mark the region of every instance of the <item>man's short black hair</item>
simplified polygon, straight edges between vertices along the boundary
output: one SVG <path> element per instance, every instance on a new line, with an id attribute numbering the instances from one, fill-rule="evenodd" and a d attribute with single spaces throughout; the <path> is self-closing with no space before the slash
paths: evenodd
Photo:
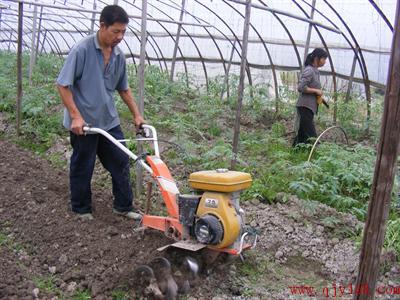
<path id="1" fill-rule="evenodd" d="M 128 24 L 129 23 L 129 19 L 128 15 L 125 10 L 121 7 L 117 5 L 109 5 L 104 7 L 101 13 L 100 18 L 100 23 L 103 22 L 106 26 L 110 26 L 116 23 Z"/>

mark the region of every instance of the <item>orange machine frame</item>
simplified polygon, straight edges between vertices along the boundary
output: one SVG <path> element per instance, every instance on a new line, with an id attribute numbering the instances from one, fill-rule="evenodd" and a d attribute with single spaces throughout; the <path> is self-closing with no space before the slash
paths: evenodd
<path id="1" fill-rule="evenodd" d="M 181 239 L 183 232 L 183 226 L 179 220 L 179 210 L 176 199 L 176 193 L 164 183 L 168 181 L 172 188 L 177 186 L 167 166 L 158 156 L 146 156 L 146 160 L 153 171 L 152 177 L 156 182 L 159 187 L 167 209 L 168 215 L 167 217 L 148 215 L 143 215 L 142 223 L 144 226 L 159 230 L 164 231 L 166 235 L 171 237 L 177 240 Z"/>

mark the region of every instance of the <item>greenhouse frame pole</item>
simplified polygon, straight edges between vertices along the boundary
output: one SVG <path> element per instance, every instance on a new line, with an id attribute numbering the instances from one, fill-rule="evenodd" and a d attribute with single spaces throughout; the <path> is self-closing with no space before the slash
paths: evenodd
<path id="1" fill-rule="evenodd" d="M 397 1 L 393 39 L 386 89 L 380 137 L 372 187 L 369 206 L 364 230 L 356 287 L 365 287 L 366 293 L 356 293 L 353 298 L 355 300 L 367 300 L 374 299 L 376 284 L 379 274 L 380 258 L 385 236 L 387 219 L 389 214 L 392 191 L 399 151 L 400 111 L 400 5 L 400 1 Z"/>
<path id="2" fill-rule="evenodd" d="M 12 34 L 12 31 L 10 31 L 10 36 L 8 46 L 8 51 L 12 50 L 11 49 Z"/>
<path id="3" fill-rule="evenodd" d="M 140 61 L 138 69 L 138 93 L 139 101 L 138 106 L 140 114 L 144 117 L 144 98 L 145 92 L 144 88 L 145 84 L 144 80 L 145 72 L 145 62 L 147 34 L 147 0 L 142 0 L 142 11 L 141 34 L 140 57 Z M 136 164 L 136 195 L 138 198 L 142 191 L 143 178 L 142 177 L 143 171 L 140 164 Z M 138 142 L 138 152 L 139 156 L 142 153 L 143 149 L 141 142 Z"/>
<path id="4" fill-rule="evenodd" d="M 45 44 L 47 37 L 47 29 L 45 29 L 43 37 L 43 39 L 41 47 L 40 54 L 42 54 L 44 50 Z"/>
<path id="5" fill-rule="evenodd" d="M 41 6 L 41 10 L 40 12 L 38 28 L 37 33 L 36 45 L 35 52 L 35 62 L 37 59 L 39 49 L 40 37 L 42 21 L 43 10 L 43 6 Z"/>
<path id="6" fill-rule="evenodd" d="M 248 40 L 250 24 L 251 8 L 251 0 L 246 0 L 246 6 L 244 23 L 243 34 L 243 39 L 241 57 L 240 75 L 238 87 L 238 98 L 236 111 L 236 115 L 234 127 L 233 148 L 233 156 L 231 162 L 231 169 L 235 169 L 236 164 L 237 160 L 238 148 L 240 129 L 240 123 L 242 104 L 243 100 L 244 88 L 244 83 L 247 61 L 247 56 Z"/>
<path id="7" fill-rule="evenodd" d="M 307 35 L 305 47 L 304 52 L 304 57 L 303 64 L 301 67 L 301 71 L 304 67 L 304 64 L 306 60 L 309 50 L 310 42 L 311 38 L 312 28 L 313 27 L 311 23 L 309 23 Z M 316 4 L 316 0 L 313 0 L 312 3 L 311 13 L 310 18 L 312 21 L 314 18 L 315 8 Z"/>
<path id="8" fill-rule="evenodd" d="M 348 82 L 348 86 L 345 99 L 346 104 L 348 102 L 350 98 L 350 94 L 352 89 L 353 79 L 354 79 L 355 71 L 357 60 L 357 54 L 355 53 L 354 55 L 351 72 L 350 77 Z M 357 51 L 358 53 L 358 48 Z"/>
<path id="9" fill-rule="evenodd" d="M 30 53 L 29 70 L 28 75 L 29 81 L 29 85 L 32 85 L 32 77 L 33 69 L 35 64 L 36 52 L 36 48 L 35 44 L 36 40 L 36 36 L 37 18 L 37 6 L 35 5 L 34 7 L 32 25 L 32 33 L 31 44 Z"/>
<path id="10" fill-rule="evenodd" d="M 21 2 L 25 4 L 41 6 L 49 8 L 59 9 L 65 11 L 69 11 L 67 10 L 74 11 L 84 13 L 88 13 L 101 14 L 101 11 L 91 10 L 89 9 L 79 8 L 64 6 L 48 4 L 32 2 L 33 1 L 11 0 L 7 0 L 8 2 L 21 3 Z M 186 22 L 181 22 L 173 20 L 167 19 L 153 18 L 151 17 L 146 19 L 149 21 L 161 22 L 166 23 L 179 24 L 191 26 L 204 27 L 214 27 L 213 25 L 207 24 L 192 23 Z M 141 19 L 141 16 L 135 15 L 128 15 L 129 18 L 137 19 Z"/>
<path id="11" fill-rule="evenodd" d="M 22 42 L 23 28 L 23 3 L 20 2 L 18 5 L 19 14 L 18 15 L 18 30 L 17 53 L 17 101 L 16 105 L 17 119 L 17 135 L 20 136 L 21 132 L 21 114 L 22 92 L 22 46 L 23 40 Z"/>
<path id="12" fill-rule="evenodd" d="M 222 87 L 220 99 L 222 100 L 225 92 L 225 87 L 226 85 L 227 98 L 229 98 L 229 73 L 232 63 L 233 57 L 235 50 L 236 42 L 236 38 L 233 43 L 228 64 L 225 75 L 224 82 L 223 86 Z"/>
<path id="13" fill-rule="evenodd" d="M 94 32 L 94 26 L 96 14 L 95 12 L 97 7 L 96 0 L 94 0 L 93 3 L 93 10 L 92 14 L 91 21 L 90 33 L 93 34 Z"/>
<path id="14" fill-rule="evenodd" d="M 175 66 L 176 62 L 176 58 L 178 49 L 179 41 L 181 33 L 182 25 L 180 22 L 178 25 L 177 31 L 174 48 L 173 53 L 171 68 L 170 75 L 170 80 L 172 83 L 174 76 Z M 179 20 L 181 23 L 183 20 L 183 18 L 185 10 L 186 0 L 182 0 L 180 15 Z"/>
<path id="15" fill-rule="evenodd" d="M 289 17 L 295 19 L 302 21 L 307 22 L 314 25 L 328 30 L 342 35 L 342 31 L 338 29 L 324 24 L 310 19 L 311 18 L 306 18 L 293 14 L 289 13 L 289 12 L 272 8 L 263 6 L 256 4 L 252 4 L 252 7 L 263 10 L 278 14 L 284 15 Z M 247 3 L 241 0 L 226 0 L 228 1 L 244 5 Z M 9 0 L 12 1 L 14 0 Z"/>

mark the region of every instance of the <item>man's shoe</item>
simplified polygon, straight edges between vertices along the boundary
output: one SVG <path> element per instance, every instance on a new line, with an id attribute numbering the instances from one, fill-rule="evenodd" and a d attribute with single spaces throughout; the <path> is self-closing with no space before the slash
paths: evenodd
<path id="1" fill-rule="evenodd" d="M 142 215 L 138 213 L 131 211 L 121 212 L 115 209 L 113 209 L 113 213 L 118 215 L 126 217 L 126 218 L 138 221 L 142 219 Z"/>
<path id="2" fill-rule="evenodd" d="M 85 220 L 93 220 L 94 218 L 92 214 L 93 213 L 86 213 L 80 214 L 78 213 L 76 214 L 80 219 Z"/>

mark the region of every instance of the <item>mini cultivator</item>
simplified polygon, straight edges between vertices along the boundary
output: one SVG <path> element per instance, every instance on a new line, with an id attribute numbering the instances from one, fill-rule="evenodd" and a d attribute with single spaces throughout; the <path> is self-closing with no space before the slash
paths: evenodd
<path id="1" fill-rule="evenodd" d="M 233 256 L 239 256 L 243 251 L 254 247 L 258 238 L 253 229 L 245 225 L 244 211 L 240 206 L 239 200 L 241 191 L 250 187 L 252 180 L 250 174 L 241 172 L 230 171 L 226 169 L 219 169 L 211 171 L 201 171 L 190 174 L 189 179 L 189 185 L 193 190 L 192 194 L 184 195 L 180 194 L 176 184 L 166 164 L 161 160 L 159 151 L 157 134 L 154 127 L 144 124 L 142 130 L 142 136 L 136 140 L 153 142 L 154 155 L 143 155 L 137 156 L 121 143 L 105 131 L 101 129 L 88 126 L 84 126 L 83 131 L 88 134 L 101 134 L 114 144 L 136 162 L 140 163 L 143 168 L 151 174 L 153 180 L 157 183 L 167 210 L 168 216 L 157 216 L 148 214 L 148 208 L 143 216 L 142 223 L 143 228 L 152 228 L 163 232 L 176 243 L 157 249 L 161 251 L 169 247 L 173 247 L 196 252 L 201 250 L 206 253 L 210 263 L 221 253 L 226 253 Z M 152 276 L 159 277 L 162 272 L 158 271 L 171 269 L 169 261 L 164 258 L 158 258 L 148 266 L 141 266 L 137 271 L 144 281 L 142 285 L 151 284 L 145 280 Z M 183 260 L 183 265 L 193 274 L 197 273 L 199 266 L 194 258 L 188 257 Z M 170 283 L 165 285 L 173 290 Z M 164 279 L 169 276 L 160 276 Z M 168 289 L 162 293 L 168 293 Z"/>

